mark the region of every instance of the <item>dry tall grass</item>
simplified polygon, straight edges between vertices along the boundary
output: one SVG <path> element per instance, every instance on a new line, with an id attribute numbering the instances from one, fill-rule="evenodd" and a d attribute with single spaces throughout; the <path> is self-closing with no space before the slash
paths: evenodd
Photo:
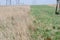
<path id="1" fill-rule="evenodd" d="M 30 40 L 28 27 L 32 22 L 29 16 L 30 10 L 30 6 L 0 6 L 0 40 Z"/>

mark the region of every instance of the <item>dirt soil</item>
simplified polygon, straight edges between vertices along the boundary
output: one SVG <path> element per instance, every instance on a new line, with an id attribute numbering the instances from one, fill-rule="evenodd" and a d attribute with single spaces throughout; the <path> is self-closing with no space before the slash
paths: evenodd
<path id="1" fill-rule="evenodd" d="M 31 21 L 29 16 L 30 10 L 30 6 L 0 6 L 0 40 L 30 40 L 29 37 L 28 25 L 32 22 Z"/>
<path id="2" fill-rule="evenodd" d="M 56 7 L 56 4 L 50 4 L 47 6 Z"/>

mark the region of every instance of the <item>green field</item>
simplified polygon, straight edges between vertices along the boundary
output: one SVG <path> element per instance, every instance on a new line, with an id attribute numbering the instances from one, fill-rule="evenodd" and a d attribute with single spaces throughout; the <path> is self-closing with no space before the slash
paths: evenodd
<path id="1" fill-rule="evenodd" d="M 34 18 L 33 22 L 34 26 L 36 29 L 37 30 L 32 31 L 30 30 L 32 40 L 60 40 L 60 15 L 56 15 L 55 13 L 55 9 L 56 8 L 45 5 L 42 5 L 40 6 L 31 6 L 31 14 Z"/>

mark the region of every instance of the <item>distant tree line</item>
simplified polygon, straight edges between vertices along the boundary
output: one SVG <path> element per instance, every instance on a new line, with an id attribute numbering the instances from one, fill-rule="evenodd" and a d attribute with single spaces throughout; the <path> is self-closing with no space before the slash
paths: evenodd
<path id="1" fill-rule="evenodd" d="M 6 0 L 6 5 L 9 5 L 7 4 L 12 5 L 12 0 Z M 19 6 L 20 0 L 15 0 L 17 6 L 18 4 Z"/>

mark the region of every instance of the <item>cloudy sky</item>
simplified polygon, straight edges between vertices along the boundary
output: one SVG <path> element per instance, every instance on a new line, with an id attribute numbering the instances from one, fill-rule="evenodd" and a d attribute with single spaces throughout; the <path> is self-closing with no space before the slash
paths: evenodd
<path id="1" fill-rule="evenodd" d="M 19 3 L 20 4 L 32 5 L 36 4 L 35 5 L 47 4 L 56 4 L 56 0 L 20 0 Z M 5 5 L 6 3 L 6 0 L 1 0 L 0 1 L 0 5 Z M 16 5 L 18 1 L 16 0 L 11 0 L 11 4 L 14 5 Z M 7 0 L 8 1 L 7 4 L 9 4 L 9 0 Z"/>

